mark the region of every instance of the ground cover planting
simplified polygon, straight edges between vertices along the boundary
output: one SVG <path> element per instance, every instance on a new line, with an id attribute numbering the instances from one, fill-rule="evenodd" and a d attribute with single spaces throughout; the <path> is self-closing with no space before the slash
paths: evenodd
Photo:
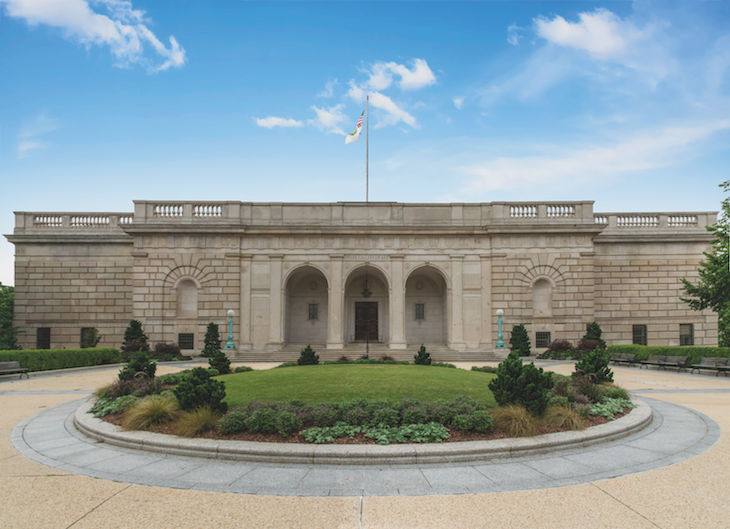
<path id="1" fill-rule="evenodd" d="M 605 353 L 599 349 L 577 365 L 573 376 L 559 376 L 523 362 L 515 351 L 495 369 L 475 370 L 447 369 L 425 365 L 379 364 L 344 364 L 288 366 L 267 370 L 241 369 L 230 375 L 219 376 L 216 369 L 197 368 L 155 378 L 139 359 L 121 369 L 119 381 L 97 392 L 98 400 L 90 412 L 129 429 L 142 429 L 178 435 L 279 442 L 342 443 L 376 442 L 380 444 L 470 440 L 529 435 L 580 429 L 616 418 L 633 407 L 625 390 L 611 384 L 612 376 Z M 141 369 L 131 380 L 128 372 L 135 369 Z"/>

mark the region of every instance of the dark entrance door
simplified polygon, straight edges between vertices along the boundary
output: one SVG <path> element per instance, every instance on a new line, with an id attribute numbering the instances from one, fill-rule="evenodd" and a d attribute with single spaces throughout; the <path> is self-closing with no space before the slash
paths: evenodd
<path id="1" fill-rule="evenodd" d="M 355 302 L 355 341 L 378 341 L 378 302 Z"/>

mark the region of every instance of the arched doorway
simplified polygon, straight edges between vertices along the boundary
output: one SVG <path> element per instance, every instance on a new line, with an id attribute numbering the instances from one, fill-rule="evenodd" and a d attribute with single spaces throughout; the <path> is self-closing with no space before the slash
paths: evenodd
<path id="1" fill-rule="evenodd" d="M 446 301 L 447 285 L 440 272 L 434 268 L 426 266 L 417 269 L 410 274 L 406 282 L 405 309 L 405 320 L 406 340 L 408 344 L 418 345 L 422 343 L 439 344 L 446 344 L 448 340 L 447 331 L 447 320 Z"/>
<path id="2" fill-rule="evenodd" d="M 345 295 L 345 343 L 362 342 L 374 342 L 387 343 L 389 339 L 389 290 L 387 278 L 379 269 L 367 265 L 358 268 L 351 272 L 346 282 Z"/>
<path id="3" fill-rule="evenodd" d="M 313 267 L 306 266 L 295 270 L 288 278 L 286 284 L 285 338 L 286 342 L 294 344 L 325 344 L 327 340 L 328 308 L 328 281 L 322 272 Z"/>

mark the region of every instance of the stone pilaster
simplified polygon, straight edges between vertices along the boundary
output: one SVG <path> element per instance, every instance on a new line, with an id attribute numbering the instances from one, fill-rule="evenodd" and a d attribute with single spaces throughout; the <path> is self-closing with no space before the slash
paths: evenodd
<path id="1" fill-rule="evenodd" d="M 491 324 L 493 312 L 491 297 L 491 258 L 487 255 L 481 255 L 481 319 L 480 323 L 481 329 L 481 338 L 480 349 L 485 350 L 489 350 L 493 345 L 492 328 Z"/>
<path id="2" fill-rule="evenodd" d="M 250 350 L 252 346 L 251 341 L 251 310 L 252 306 L 251 295 L 251 277 L 252 255 L 241 255 L 240 270 L 240 337 L 239 350 Z"/>
<path id="3" fill-rule="evenodd" d="M 389 296 L 390 304 L 390 349 L 405 349 L 407 346 L 405 336 L 405 284 L 403 278 L 403 255 L 391 255 L 391 287 Z"/>
<path id="4" fill-rule="evenodd" d="M 268 347 L 274 350 L 278 350 L 283 345 L 283 320 L 282 315 L 283 305 L 282 300 L 283 294 L 281 286 L 282 278 L 282 267 L 283 255 L 269 255 L 270 286 L 269 293 L 270 301 L 269 340 Z"/>
<path id="5" fill-rule="evenodd" d="M 451 255 L 452 280 L 451 297 L 451 320 L 449 323 L 450 330 L 449 343 L 450 348 L 457 350 L 464 349 L 463 329 L 464 325 L 463 318 L 463 255 Z"/>
<path id="6" fill-rule="evenodd" d="M 344 334 L 344 297 L 342 271 L 343 267 L 343 255 L 330 255 L 330 274 L 328 294 L 328 314 L 327 349 L 341 349 L 345 346 L 343 340 Z"/>

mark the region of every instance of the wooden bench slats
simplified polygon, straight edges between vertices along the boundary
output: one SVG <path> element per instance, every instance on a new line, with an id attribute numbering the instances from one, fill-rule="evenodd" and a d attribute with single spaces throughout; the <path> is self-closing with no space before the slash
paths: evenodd
<path id="1" fill-rule="evenodd" d="M 26 376 L 26 378 L 29 378 L 28 372 L 28 368 L 21 367 L 19 361 L 4 361 L 0 363 L 0 375 L 9 374 L 20 374 L 20 378 L 24 373 Z"/>

